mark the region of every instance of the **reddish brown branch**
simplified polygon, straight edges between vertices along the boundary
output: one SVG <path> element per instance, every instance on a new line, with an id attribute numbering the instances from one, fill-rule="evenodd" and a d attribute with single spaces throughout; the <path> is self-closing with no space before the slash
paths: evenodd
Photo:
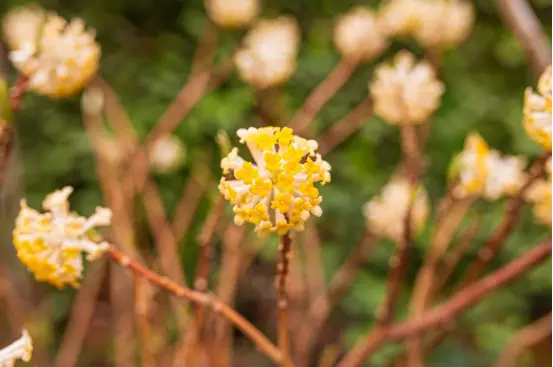
<path id="1" fill-rule="evenodd" d="M 279 247 L 279 261 L 277 267 L 276 287 L 277 291 L 278 323 L 278 345 L 282 354 L 282 366 L 287 367 L 291 366 L 290 343 L 288 325 L 288 313 L 289 301 L 286 287 L 287 283 L 287 278 L 290 266 L 291 246 L 292 240 L 289 232 L 281 236 L 281 243 Z"/>
<path id="2" fill-rule="evenodd" d="M 182 286 L 168 278 L 159 275 L 137 262 L 133 261 L 112 246 L 107 252 L 107 256 L 117 263 L 133 272 L 136 276 L 140 276 L 175 296 L 180 298 L 184 298 L 197 304 L 208 306 L 217 314 L 222 316 L 239 329 L 265 354 L 276 363 L 280 363 L 282 358 L 282 354 L 259 330 L 243 317 L 234 310 L 213 296 L 199 292 L 193 290 Z"/>
<path id="3" fill-rule="evenodd" d="M 552 329 L 552 314 L 550 313 L 546 315 L 520 330 L 515 335 L 509 342 L 500 356 L 494 364 L 495 367 L 513 367 L 517 366 L 517 357 L 525 350 L 536 344 L 547 337 L 551 335 Z"/>
<path id="4" fill-rule="evenodd" d="M 384 343 L 407 338 L 418 334 L 424 330 L 444 324 L 480 300 L 486 295 L 527 272 L 551 256 L 551 239 L 541 244 L 537 245 L 526 253 L 489 275 L 453 295 L 450 299 L 426 312 L 418 319 L 410 320 L 388 327 L 378 327 L 363 340 L 359 341 L 355 346 L 338 365 L 338 367 L 354 367 L 359 366 L 379 347 Z"/>

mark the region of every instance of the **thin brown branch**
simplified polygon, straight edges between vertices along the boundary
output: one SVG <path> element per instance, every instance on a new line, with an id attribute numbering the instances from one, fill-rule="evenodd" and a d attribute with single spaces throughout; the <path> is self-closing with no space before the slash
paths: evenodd
<path id="1" fill-rule="evenodd" d="M 217 43 L 219 34 L 218 27 L 209 20 L 204 27 L 198 43 L 192 63 L 191 72 L 191 77 L 211 67 L 214 55 L 217 47 Z"/>
<path id="2" fill-rule="evenodd" d="M 289 124 L 289 127 L 293 129 L 296 134 L 303 135 L 308 133 L 309 125 L 314 119 L 324 106 L 349 79 L 359 64 L 358 61 L 349 59 L 343 58 L 326 77 L 322 82 L 318 84 L 305 101 Z"/>
<path id="3" fill-rule="evenodd" d="M 290 344 L 288 320 L 288 313 L 289 301 L 286 287 L 287 285 L 287 277 L 289 272 L 292 240 L 289 232 L 281 236 L 281 242 L 279 248 L 279 261 L 277 267 L 277 275 L 276 280 L 277 296 L 278 318 L 278 345 L 282 354 L 281 366 L 286 367 L 291 366 Z"/>
<path id="4" fill-rule="evenodd" d="M 501 17 L 504 23 L 510 28 L 521 44 L 526 53 L 526 57 L 531 65 L 534 72 L 537 76 L 541 75 L 546 68 L 551 64 L 551 43 L 543 29 L 539 19 L 533 11 L 529 3 L 525 0 L 497 0 L 496 3 Z"/>
<path id="5" fill-rule="evenodd" d="M 325 281 L 324 268 L 322 258 L 321 240 L 317 229 L 314 224 L 308 224 L 304 232 L 302 232 L 302 251 L 305 264 L 305 274 L 309 298 L 312 301 L 325 294 Z"/>
<path id="6" fill-rule="evenodd" d="M 138 354 L 139 352 L 142 367 L 155 367 L 156 363 L 152 346 L 150 340 L 154 334 L 150 324 L 149 315 L 150 294 L 151 289 L 148 285 L 147 281 L 138 277 L 133 277 L 134 293 L 134 311 L 137 332 Z"/>
<path id="7" fill-rule="evenodd" d="M 133 314 L 128 311 L 133 309 L 132 287 L 130 278 L 124 276 L 124 271 L 119 267 L 112 266 L 110 270 L 110 298 L 112 309 L 112 331 L 114 346 L 114 367 L 131 367 L 136 366 L 135 345 L 134 334 L 135 336 Z"/>
<path id="8" fill-rule="evenodd" d="M 139 263 L 132 260 L 112 246 L 106 253 L 109 258 L 119 264 L 123 267 L 133 272 L 136 276 L 140 276 L 173 295 L 180 298 L 184 298 L 197 304 L 208 306 L 217 314 L 223 317 L 240 330 L 269 358 L 276 363 L 280 363 L 282 359 L 282 355 L 278 348 L 273 345 L 258 329 L 234 310 L 213 296 L 199 292 L 193 290 L 182 286 L 168 278 L 159 275 L 150 270 Z"/>
<path id="9" fill-rule="evenodd" d="M 426 312 L 418 319 L 410 320 L 388 327 L 376 327 L 374 331 L 357 343 L 353 348 L 336 367 L 358 367 L 381 345 L 388 342 L 404 339 L 418 334 L 427 329 L 444 324 L 480 300 L 491 292 L 501 287 L 530 270 L 551 256 L 551 240 L 535 246 L 523 255 L 507 264 L 493 273 L 481 279 L 453 295 L 450 299 Z"/>
<path id="10" fill-rule="evenodd" d="M 201 175 L 193 174 L 187 181 L 185 185 L 184 191 L 177 205 L 174 213 L 171 227 L 174 234 L 175 240 L 178 244 L 182 240 L 191 224 L 203 193 L 207 179 L 206 175 Z"/>
<path id="11" fill-rule="evenodd" d="M 550 313 L 535 321 L 529 325 L 518 331 L 512 339 L 507 345 L 495 363 L 493 367 L 513 367 L 517 366 L 517 358 L 524 350 L 529 348 L 551 335 L 552 329 L 552 314 Z"/>
<path id="12" fill-rule="evenodd" d="M 324 156 L 334 149 L 362 127 L 365 123 L 367 118 L 370 117 L 372 110 L 372 103 L 370 97 L 367 97 L 358 105 L 354 108 L 341 120 L 335 123 L 319 137 L 317 139 L 319 146 L 319 153 Z"/>
<path id="13" fill-rule="evenodd" d="M 376 243 L 376 238 L 371 235 L 366 228 L 362 234 L 359 241 L 341 266 L 332 277 L 328 290 L 325 294 L 318 297 L 312 302 L 306 317 L 298 333 L 296 344 L 296 358 L 299 366 L 307 366 L 316 338 L 319 334 L 334 307 L 341 301 L 353 284 L 362 266 L 368 262 Z"/>
<path id="14" fill-rule="evenodd" d="M 81 352 L 83 345 L 94 311 L 98 294 L 101 288 L 102 282 L 105 276 L 106 268 L 106 263 L 101 260 L 92 264 L 90 269 L 87 273 L 86 280 L 81 286 L 72 304 L 69 320 L 64 332 L 62 341 L 55 359 L 54 367 L 76 366 L 80 352 Z"/>

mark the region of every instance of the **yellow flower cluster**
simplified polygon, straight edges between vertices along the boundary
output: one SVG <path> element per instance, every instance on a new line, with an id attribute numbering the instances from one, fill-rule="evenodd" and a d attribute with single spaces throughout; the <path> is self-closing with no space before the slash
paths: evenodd
<path id="1" fill-rule="evenodd" d="M 534 93 L 530 87 L 526 89 L 524 97 L 524 125 L 527 135 L 550 152 L 552 147 L 552 71 L 550 65 L 545 72 L 541 76 L 539 80 L 537 89 L 538 93 Z"/>
<path id="2" fill-rule="evenodd" d="M 414 193 L 409 182 L 403 177 L 396 177 L 389 182 L 382 190 L 381 195 L 373 198 L 363 206 L 363 213 L 366 219 L 368 227 L 373 234 L 379 237 L 390 239 L 397 242 L 401 241 L 404 232 L 405 224 L 405 219 L 411 200 L 413 200 L 411 222 L 411 232 L 418 233 L 423 229 L 428 217 L 429 211 L 429 202 L 426 190 L 422 187 L 417 188 Z"/>
<path id="3" fill-rule="evenodd" d="M 15 365 L 16 360 L 21 360 L 25 362 L 29 362 L 32 356 L 33 348 L 32 340 L 27 330 L 24 329 L 20 338 L 8 346 L 0 350 L 0 367 L 11 367 Z"/>
<path id="4" fill-rule="evenodd" d="M 533 211 L 534 216 L 537 222 L 550 227 L 552 223 L 552 180 L 551 157 L 546 165 L 547 175 L 547 179 L 541 179 L 532 184 L 529 188 L 525 196 L 526 200 L 534 204 Z"/>
<path id="5" fill-rule="evenodd" d="M 334 31 L 334 42 L 338 50 L 344 57 L 359 60 L 367 61 L 379 55 L 385 49 L 387 42 L 385 35 L 381 31 L 381 27 L 379 27 L 375 13 L 365 7 L 358 6 L 351 9 L 337 21 Z"/>
<path id="6" fill-rule="evenodd" d="M 204 0 L 205 5 L 209 18 L 216 24 L 222 27 L 227 27 L 231 28 L 247 26 L 259 13 L 259 0 Z"/>
<path id="7" fill-rule="evenodd" d="M 502 156 L 499 152 L 490 149 L 485 140 L 477 134 L 470 134 L 465 143 L 465 148 L 454 161 L 452 168 L 452 178 L 457 179 L 457 183 L 454 189 L 453 193 L 456 197 L 481 196 L 490 200 L 496 200 L 506 195 L 513 195 L 517 193 L 526 180 L 526 175 L 524 171 L 527 162 L 522 158 L 510 156 Z"/>
<path id="8" fill-rule="evenodd" d="M 45 196 L 43 207 L 46 213 L 40 213 L 26 205 L 26 200 L 22 200 L 13 235 L 13 239 L 19 260 L 34 274 L 37 280 L 47 282 L 59 288 L 69 285 L 77 287 L 83 272 L 82 252 L 87 253 L 87 260 L 94 260 L 100 257 L 109 247 L 107 242 L 98 243 L 92 240 L 90 234 L 95 227 L 109 225 L 111 221 L 111 211 L 106 208 L 97 208 L 94 214 L 88 218 L 69 212 L 68 198 L 73 189 L 69 186 Z"/>
<path id="9" fill-rule="evenodd" d="M 256 163 L 247 162 L 238 155 L 238 149 L 234 148 L 222 161 L 223 176 L 220 181 L 219 190 L 233 205 L 235 224 L 240 225 L 246 222 L 254 224 L 257 234 L 264 235 L 273 232 L 283 235 L 291 229 L 303 231 L 305 221 L 312 215 L 319 216 L 323 213 L 320 204 L 323 200 L 314 184 L 320 181 L 323 185 L 331 180 L 330 171 L 331 167 L 316 151 L 318 146 L 316 142 L 293 135 L 292 130 L 288 128 L 267 127 L 258 129 L 254 128 L 237 130 L 240 142 L 246 144 Z"/>
<path id="10" fill-rule="evenodd" d="M 99 65 L 100 53 L 100 48 L 94 39 L 95 32 L 85 30 L 85 23 L 80 19 L 74 19 L 68 22 L 54 13 L 47 13 L 37 8 L 17 9 L 13 13 L 8 15 L 3 24 L 4 32 L 9 35 L 9 44 L 12 49 L 9 56 L 16 69 L 23 75 L 28 78 L 29 88 L 37 93 L 54 98 L 61 98 L 70 96 L 82 89 L 96 73 Z M 22 18 L 22 22 L 18 22 L 18 18 Z"/>
<path id="11" fill-rule="evenodd" d="M 449 0 L 390 0 L 379 10 L 379 22 L 389 36 L 404 36 L 413 35 L 422 46 L 433 48 L 439 48 L 454 47 L 466 39 L 470 33 L 474 22 L 474 10 L 472 5 L 469 1 Z"/>
<path id="12" fill-rule="evenodd" d="M 375 72 L 375 79 L 369 87 L 373 101 L 375 113 L 391 124 L 409 125 L 423 123 L 436 110 L 440 103 L 440 98 L 444 91 L 444 85 L 437 79 L 434 69 L 427 61 L 416 62 L 414 55 L 406 51 L 402 51 L 394 57 L 394 65 L 385 64 L 378 67 Z"/>
<path id="13" fill-rule="evenodd" d="M 296 59 L 299 46 L 300 30 L 294 18 L 282 16 L 275 19 L 259 20 L 245 37 L 244 45 L 235 55 L 234 60 L 240 76 L 243 80 L 259 89 L 264 89 L 284 83 L 292 75 L 296 68 Z"/>

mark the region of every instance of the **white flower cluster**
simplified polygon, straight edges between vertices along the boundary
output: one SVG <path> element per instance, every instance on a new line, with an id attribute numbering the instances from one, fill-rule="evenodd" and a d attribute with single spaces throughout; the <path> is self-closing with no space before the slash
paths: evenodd
<path id="1" fill-rule="evenodd" d="M 531 138 L 547 150 L 551 152 L 552 144 L 552 71 L 550 65 L 541 76 L 538 82 L 537 93 L 533 92 L 531 88 L 526 89 L 524 97 L 524 119 L 523 123 L 526 131 L 530 138 Z"/>
<path id="2" fill-rule="evenodd" d="M 383 187 L 381 195 L 375 197 L 365 204 L 363 208 L 363 212 L 366 219 L 368 227 L 373 234 L 379 237 L 390 239 L 397 242 L 401 241 L 405 228 L 405 220 L 411 201 L 413 199 L 410 225 L 412 233 L 417 233 L 423 229 L 428 217 L 429 211 L 429 202 L 426 190 L 422 187 L 413 190 L 407 179 L 403 177 L 396 177 Z"/>
<path id="3" fill-rule="evenodd" d="M 32 340 L 27 330 L 24 329 L 20 338 L 8 346 L 0 350 L 0 367 L 13 367 L 17 359 L 28 363 L 31 359 L 33 350 L 33 345 Z"/>
<path id="4" fill-rule="evenodd" d="M 183 144 L 180 139 L 175 136 L 163 136 L 158 138 L 157 138 L 148 152 L 150 164 L 154 170 L 160 173 L 169 173 L 181 166 L 185 158 L 185 149 Z"/>
<path id="5" fill-rule="evenodd" d="M 9 55 L 14 66 L 20 73 L 28 78 L 29 88 L 37 93 L 54 98 L 61 98 L 70 96 L 82 89 L 96 73 L 99 66 L 100 48 L 95 41 L 95 31 L 86 30 L 84 22 L 80 19 L 74 19 L 68 22 L 54 13 L 44 11 L 37 7 L 16 9 L 8 14 L 1 25 L 11 51 Z"/>
<path id="6" fill-rule="evenodd" d="M 552 176 L 551 157 L 546 165 L 547 179 L 539 179 L 531 185 L 526 193 L 525 198 L 527 201 L 533 204 L 533 213 L 537 222 L 548 227 L 552 225 Z"/>
<path id="7" fill-rule="evenodd" d="M 393 65 L 385 64 L 376 68 L 374 80 L 369 87 L 373 101 L 375 113 L 391 124 L 407 125 L 424 123 L 440 104 L 440 98 L 444 91 L 444 86 L 437 78 L 434 70 L 428 62 L 424 61 L 416 62 L 414 55 L 406 51 L 402 51 L 395 56 Z"/>
<path id="8" fill-rule="evenodd" d="M 259 0 L 204 0 L 205 6 L 209 17 L 213 22 L 221 27 L 237 28 L 246 26 L 259 14 Z"/>
<path id="9" fill-rule="evenodd" d="M 264 89 L 281 84 L 288 80 L 295 70 L 300 37 L 299 27 L 293 18 L 282 16 L 275 19 L 269 19 L 259 20 L 248 33 L 245 38 L 243 47 L 235 54 L 235 63 L 241 78 L 248 83 L 259 89 Z"/>

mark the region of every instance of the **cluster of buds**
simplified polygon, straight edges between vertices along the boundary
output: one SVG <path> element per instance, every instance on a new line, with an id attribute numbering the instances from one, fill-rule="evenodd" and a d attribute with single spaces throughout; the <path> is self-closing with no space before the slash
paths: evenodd
<path id="1" fill-rule="evenodd" d="M 383 187 L 381 195 L 373 198 L 363 206 L 363 212 L 366 219 L 369 230 L 375 235 L 381 238 L 386 238 L 400 243 L 405 230 L 405 218 L 411 204 L 411 213 L 410 230 L 415 234 L 420 232 L 424 227 L 428 217 L 429 211 L 429 202 L 426 190 L 421 186 L 414 189 L 407 179 L 403 177 L 396 177 Z"/>
<path id="2" fill-rule="evenodd" d="M 387 42 L 385 35 L 381 32 L 381 28 L 378 24 L 376 14 L 367 8 L 358 6 L 351 9 L 337 21 L 334 31 L 334 42 L 339 52 L 346 58 L 358 61 L 367 61 L 379 55 L 385 49 Z"/>
<path id="3" fill-rule="evenodd" d="M 17 359 L 25 362 L 29 362 L 32 356 L 33 348 L 32 340 L 27 330 L 24 329 L 20 338 L 8 346 L 0 350 L 0 367 L 13 367 Z"/>
<path id="4" fill-rule="evenodd" d="M 470 33 L 474 22 L 474 10 L 472 5 L 469 1 L 449 0 L 391 0 L 379 10 L 379 22 L 386 33 L 390 36 L 414 36 L 420 44 L 426 47 L 440 49 L 456 46 L 465 40 Z"/>
<path id="5" fill-rule="evenodd" d="M 386 64 L 378 67 L 375 72 L 375 79 L 369 87 L 373 101 L 375 113 L 391 124 L 409 125 L 423 123 L 436 110 L 440 103 L 440 98 L 444 91 L 444 86 L 437 78 L 434 70 L 428 62 L 424 61 L 416 62 L 414 55 L 406 51 L 402 51 L 395 56 L 393 65 Z"/>
<path id="6" fill-rule="evenodd" d="M 94 236 L 94 228 L 100 226 L 108 226 L 111 222 L 111 210 L 104 208 L 98 207 L 92 216 L 86 218 L 70 212 L 68 198 L 73 189 L 69 186 L 45 196 L 43 203 L 45 213 L 41 213 L 27 206 L 26 201 L 22 200 L 13 235 L 13 239 L 19 260 L 32 272 L 37 280 L 47 282 L 59 288 L 69 285 L 77 287 L 82 276 L 83 268 L 82 252 L 86 253 L 88 261 L 97 259 L 110 247 L 107 242 L 96 242 Z"/>
<path id="7" fill-rule="evenodd" d="M 156 139 L 152 146 L 148 151 L 148 155 L 151 167 L 157 172 L 162 173 L 169 173 L 181 166 L 185 158 L 185 149 L 180 139 L 175 136 L 163 136 Z"/>
<path id="8" fill-rule="evenodd" d="M 204 2 L 209 18 L 216 24 L 221 27 L 238 28 L 247 26 L 259 13 L 259 0 L 205 0 Z"/>
<path id="9" fill-rule="evenodd" d="M 552 144 L 552 71 L 550 65 L 541 76 L 538 82 L 537 93 L 534 93 L 530 87 L 526 89 L 524 97 L 523 121 L 524 127 L 529 137 L 551 152 Z"/>
<path id="10" fill-rule="evenodd" d="M 552 222 L 552 176 L 551 157 L 546 165 L 547 179 L 539 179 L 531 185 L 525 195 L 525 199 L 529 202 L 533 204 L 533 213 L 537 222 L 543 225 L 551 226 Z"/>
<path id="11" fill-rule="evenodd" d="M 235 63 L 241 78 L 258 89 L 264 89 L 281 84 L 288 80 L 295 70 L 300 37 L 299 27 L 293 18 L 282 16 L 275 19 L 269 19 L 259 20 L 247 34 L 245 38 L 243 47 L 235 54 Z"/>
<path id="12" fill-rule="evenodd" d="M 495 150 L 490 149 L 485 140 L 477 134 L 470 134 L 466 140 L 464 149 L 454 160 L 451 169 L 451 178 L 456 179 L 457 181 L 453 191 L 454 196 L 460 198 L 472 196 L 481 196 L 489 200 L 497 200 L 504 196 L 516 195 L 527 179 L 527 176 L 524 171 L 527 162 L 523 158 L 510 156 L 503 156 Z"/>
<path id="13" fill-rule="evenodd" d="M 319 217 L 322 213 L 321 205 L 322 199 L 314 185 L 317 181 L 323 184 L 330 181 L 330 166 L 316 151 L 318 146 L 316 142 L 293 135 L 292 130 L 288 128 L 267 127 L 261 128 L 239 129 L 237 133 L 241 143 L 246 143 L 255 163 L 247 162 L 238 155 L 238 149 L 234 148 L 222 161 L 223 176 L 220 181 L 219 189 L 226 199 L 233 204 L 234 220 L 238 226 L 246 222 L 254 224 L 256 233 L 263 235 L 273 232 L 283 235 L 292 229 L 300 231 L 304 229 L 304 224 L 311 214 Z"/>
<path id="14" fill-rule="evenodd" d="M 95 33 L 90 30 L 86 30 L 84 22 L 80 19 L 74 19 L 68 22 L 54 13 L 44 11 L 37 7 L 16 9 L 7 15 L 2 24 L 2 29 L 11 51 L 9 55 L 10 59 L 17 70 L 28 79 L 28 85 L 30 89 L 39 94 L 48 96 L 52 98 L 61 98 L 70 96 L 82 89 L 96 73 L 99 66 L 100 48 L 95 41 Z"/>

